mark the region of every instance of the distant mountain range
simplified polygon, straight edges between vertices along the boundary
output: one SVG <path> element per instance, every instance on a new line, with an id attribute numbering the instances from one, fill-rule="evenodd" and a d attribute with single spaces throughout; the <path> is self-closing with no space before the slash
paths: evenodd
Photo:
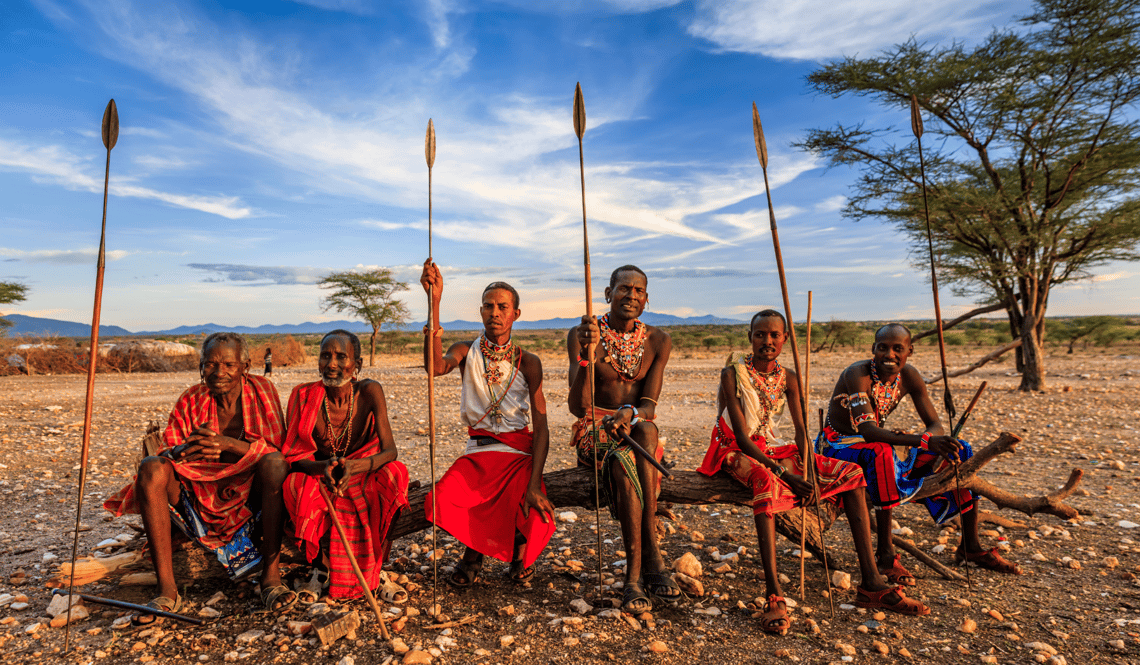
<path id="1" fill-rule="evenodd" d="M 165 330 L 132 332 L 118 326 L 100 325 L 100 337 L 133 336 L 180 336 L 206 334 L 221 331 L 230 331 L 252 335 L 291 334 L 307 334 L 322 333 L 339 328 L 358 333 L 371 334 L 371 327 L 360 321 L 339 320 L 330 322 L 251 326 L 227 326 L 211 323 L 196 325 L 187 325 Z M 35 336 L 88 337 L 90 333 L 90 324 L 35 317 L 18 314 L 10 314 L 3 317 L 15 325 L 7 330 L 9 336 Z M 679 317 L 671 315 L 645 312 L 641 318 L 647 324 L 657 326 L 698 325 L 734 325 L 748 322 L 707 315 L 696 317 Z M 514 327 L 521 330 L 552 329 L 568 329 L 580 320 L 576 318 L 558 318 L 535 321 L 518 321 Z M 456 320 L 443 323 L 443 328 L 450 330 L 478 330 L 482 328 L 482 322 Z M 412 331 L 422 329 L 426 322 L 421 321 L 407 324 L 401 330 Z"/>

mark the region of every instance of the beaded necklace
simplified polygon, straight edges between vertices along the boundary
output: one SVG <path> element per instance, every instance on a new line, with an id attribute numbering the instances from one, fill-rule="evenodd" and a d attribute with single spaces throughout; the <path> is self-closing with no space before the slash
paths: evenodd
<path id="1" fill-rule="evenodd" d="M 633 381 L 639 373 L 644 352 L 644 345 L 646 338 L 646 326 L 639 319 L 635 319 L 633 330 L 629 332 L 618 332 L 609 326 L 609 313 L 598 319 L 602 345 L 605 350 L 604 360 L 611 365 L 623 380 Z"/>
<path id="2" fill-rule="evenodd" d="M 482 334 L 479 342 L 481 351 L 485 360 L 485 367 L 484 376 L 488 385 L 499 384 L 504 376 L 497 363 L 508 360 L 513 356 L 514 348 L 512 340 L 508 339 L 507 343 L 503 345 L 498 345 L 491 342 Z"/>
<path id="3" fill-rule="evenodd" d="M 747 354 L 742 360 L 743 365 L 747 368 L 750 380 L 762 399 L 759 400 L 762 414 L 759 425 L 762 428 L 766 427 L 778 406 L 780 398 L 786 389 L 786 371 L 777 361 L 773 370 L 769 372 L 760 371 L 753 364 L 754 354 Z"/>
<path id="4" fill-rule="evenodd" d="M 514 346 L 510 340 L 504 345 L 496 345 L 487 341 L 485 337 L 481 335 L 479 343 L 479 348 L 484 358 L 484 375 L 491 398 L 491 404 L 479 422 L 489 416 L 496 427 L 501 424 L 502 420 L 501 404 L 507 395 L 515 380 L 521 366 L 522 349 Z M 504 388 L 500 394 L 496 395 L 494 386 L 502 384 L 503 372 L 498 363 L 507 361 L 511 369 Z"/>
<path id="5" fill-rule="evenodd" d="M 901 370 L 889 383 L 881 382 L 877 372 L 876 363 L 873 358 L 870 363 L 870 373 L 872 381 L 872 397 L 880 428 L 886 418 L 897 406 L 901 398 Z"/>
<path id="6" fill-rule="evenodd" d="M 329 401 L 327 391 L 323 399 L 322 408 L 326 429 L 325 440 L 335 457 L 343 456 L 349 446 L 351 437 L 351 426 L 355 408 L 355 385 L 350 394 L 350 402 L 347 416 L 343 422 L 341 432 L 337 432 L 332 423 L 329 408 Z"/>

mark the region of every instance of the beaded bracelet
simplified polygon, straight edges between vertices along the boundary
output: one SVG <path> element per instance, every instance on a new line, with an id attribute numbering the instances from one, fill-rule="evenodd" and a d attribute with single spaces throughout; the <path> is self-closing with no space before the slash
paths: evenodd
<path id="1" fill-rule="evenodd" d="M 776 469 L 773 473 L 777 478 L 781 478 L 787 472 L 786 468 L 781 465 L 777 464 Z"/>
<path id="2" fill-rule="evenodd" d="M 928 450 L 928 446 L 931 434 L 928 430 L 921 435 L 919 448 L 923 450 Z"/>
<path id="3" fill-rule="evenodd" d="M 441 326 L 434 329 L 434 336 L 438 337 L 442 337 L 443 331 L 444 330 Z M 424 335 L 428 335 L 433 333 L 429 333 L 429 327 L 425 324 L 422 331 Z"/>

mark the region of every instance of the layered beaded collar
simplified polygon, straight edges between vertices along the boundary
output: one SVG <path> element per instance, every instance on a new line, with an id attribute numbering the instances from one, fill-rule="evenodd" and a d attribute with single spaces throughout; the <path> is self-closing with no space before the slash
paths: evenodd
<path id="1" fill-rule="evenodd" d="M 598 319 L 599 328 L 601 335 L 601 341 L 606 353 L 604 358 L 625 381 L 633 381 L 639 373 L 644 352 L 644 347 L 647 336 L 645 324 L 638 319 L 634 321 L 633 331 L 621 333 L 615 330 L 608 324 L 609 313 Z"/>
<path id="2" fill-rule="evenodd" d="M 902 396 L 901 385 L 901 371 L 888 383 L 880 381 L 878 374 L 875 360 L 873 358 L 870 362 L 870 375 L 872 380 L 871 391 L 874 406 L 877 418 L 881 427 L 887 416 L 898 406 Z"/>

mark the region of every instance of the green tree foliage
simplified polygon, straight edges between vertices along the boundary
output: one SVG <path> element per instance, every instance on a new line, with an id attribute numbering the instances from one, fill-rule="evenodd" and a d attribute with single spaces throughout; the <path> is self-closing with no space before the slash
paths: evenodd
<path id="1" fill-rule="evenodd" d="M 8 304 L 26 300 L 27 286 L 16 282 L 0 282 L 0 304 Z M 0 318 L 0 334 L 4 334 L 5 330 L 13 325 L 10 321 Z"/>
<path id="2" fill-rule="evenodd" d="M 1044 389 L 1044 367 L 1041 349 L 1049 292 L 1058 285 L 1090 276 L 1092 269 L 1110 261 L 1140 259 L 1140 200 L 1134 195 L 1140 182 L 1140 124 L 1135 111 L 1140 92 L 1140 4 L 1137 0 L 1036 0 L 1033 13 L 1019 20 L 1019 27 L 996 31 L 977 46 L 929 46 L 910 41 L 874 58 L 848 58 L 825 66 L 808 76 L 811 87 L 829 96 L 867 96 L 895 112 L 900 128 L 874 129 L 857 124 L 812 130 L 801 146 L 827 157 L 832 165 L 857 167 L 860 174 L 845 212 L 852 219 L 877 218 L 893 221 L 910 237 L 915 264 L 927 270 L 925 222 L 917 145 L 909 129 L 907 106 L 914 93 L 925 116 L 924 144 L 930 212 L 940 276 L 958 292 L 1005 305 L 1011 333 L 1021 339 L 1022 390 Z"/>
<path id="3" fill-rule="evenodd" d="M 320 280 L 317 286 L 330 292 L 322 300 L 323 311 L 334 309 L 338 312 L 350 314 L 367 322 L 371 326 L 369 367 L 373 365 L 377 334 L 387 325 L 389 329 L 399 327 L 407 321 L 410 315 L 406 304 L 394 298 L 396 294 L 408 289 L 407 283 L 395 280 L 390 269 L 379 268 L 374 270 L 362 272 L 347 271 L 331 273 Z"/>

